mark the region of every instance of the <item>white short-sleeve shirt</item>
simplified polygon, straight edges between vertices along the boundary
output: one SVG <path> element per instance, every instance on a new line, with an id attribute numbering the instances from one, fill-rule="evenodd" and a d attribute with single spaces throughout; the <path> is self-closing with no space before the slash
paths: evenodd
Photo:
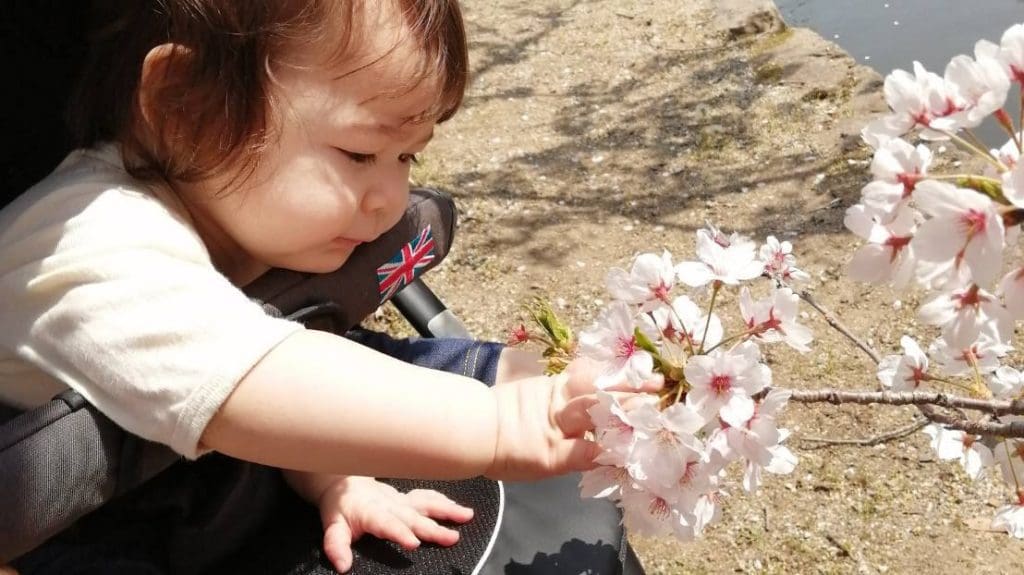
<path id="1" fill-rule="evenodd" d="M 214 268 L 207 250 L 176 197 L 159 187 L 143 185 L 125 172 L 118 151 L 112 146 L 74 152 L 51 174 L 0 212 L 0 401 L 24 408 L 39 405 L 70 386 L 123 428 L 145 438 L 163 443 L 192 459 L 200 454 L 199 440 L 206 425 L 238 383 L 272 348 L 303 326 L 268 315 Z"/>

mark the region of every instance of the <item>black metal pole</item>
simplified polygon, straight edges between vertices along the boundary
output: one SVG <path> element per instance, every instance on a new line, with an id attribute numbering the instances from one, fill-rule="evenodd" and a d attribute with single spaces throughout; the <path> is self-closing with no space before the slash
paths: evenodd
<path id="1" fill-rule="evenodd" d="M 391 300 L 400 312 L 423 337 L 448 337 L 471 338 L 471 335 L 464 325 L 440 300 L 421 279 L 417 279 L 397 293 Z"/>

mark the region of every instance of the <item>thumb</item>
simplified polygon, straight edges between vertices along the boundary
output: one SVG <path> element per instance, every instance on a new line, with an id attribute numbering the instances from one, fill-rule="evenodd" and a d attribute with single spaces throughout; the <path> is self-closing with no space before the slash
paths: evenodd
<path id="1" fill-rule="evenodd" d="M 325 554 L 336 570 L 340 572 L 346 572 L 352 567 L 353 559 L 351 544 L 352 537 L 351 530 L 346 520 L 339 515 L 336 520 L 326 525 L 324 536 L 323 546 Z"/>

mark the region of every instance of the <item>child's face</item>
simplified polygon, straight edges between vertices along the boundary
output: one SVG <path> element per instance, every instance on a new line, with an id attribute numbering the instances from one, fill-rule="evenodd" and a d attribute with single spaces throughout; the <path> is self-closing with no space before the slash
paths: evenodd
<path id="1" fill-rule="evenodd" d="M 346 65 L 294 67 L 275 70 L 279 116 L 268 121 L 272 142 L 252 176 L 235 193 L 217 194 L 224 181 L 206 182 L 184 194 L 217 265 L 232 281 L 245 281 L 273 266 L 308 272 L 329 272 L 341 266 L 359 244 L 373 240 L 397 223 L 406 208 L 409 191 L 409 171 L 415 155 L 423 150 L 433 135 L 434 121 L 410 122 L 431 105 L 438 94 L 436 84 L 428 78 L 410 90 L 410 80 L 418 56 L 412 43 L 404 42 L 378 62 L 342 77 L 338 76 L 385 54 L 395 41 L 393 34 L 381 33 L 369 38 L 368 56 Z M 378 23 L 372 30 L 387 30 Z"/>

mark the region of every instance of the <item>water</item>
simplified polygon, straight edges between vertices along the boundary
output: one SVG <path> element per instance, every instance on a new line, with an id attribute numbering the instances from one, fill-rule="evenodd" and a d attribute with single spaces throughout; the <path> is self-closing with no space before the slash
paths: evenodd
<path id="1" fill-rule="evenodd" d="M 929 70 L 942 75 L 947 62 L 957 54 L 973 54 L 974 43 L 982 38 L 998 44 L 1003 31 L 1016 23 L 1024 22 L 1024 0 L 775 0 L 788 25 L 807 27 L 839 45 L 860 63 L 870 66 L 884 76 L 896 68 L 911 71 L 914 60 L 919 61 Z M 1003 132 L 993 125 L 985 125 L 978 133 L 989 144 L 1002 143 L 1006 139 Z M 1016 117 L 1016 106 L 1008 105 L 1008 110 Z M 1016 101 L 1015 91 L 1011 91 L 1010 103 Z"/>

